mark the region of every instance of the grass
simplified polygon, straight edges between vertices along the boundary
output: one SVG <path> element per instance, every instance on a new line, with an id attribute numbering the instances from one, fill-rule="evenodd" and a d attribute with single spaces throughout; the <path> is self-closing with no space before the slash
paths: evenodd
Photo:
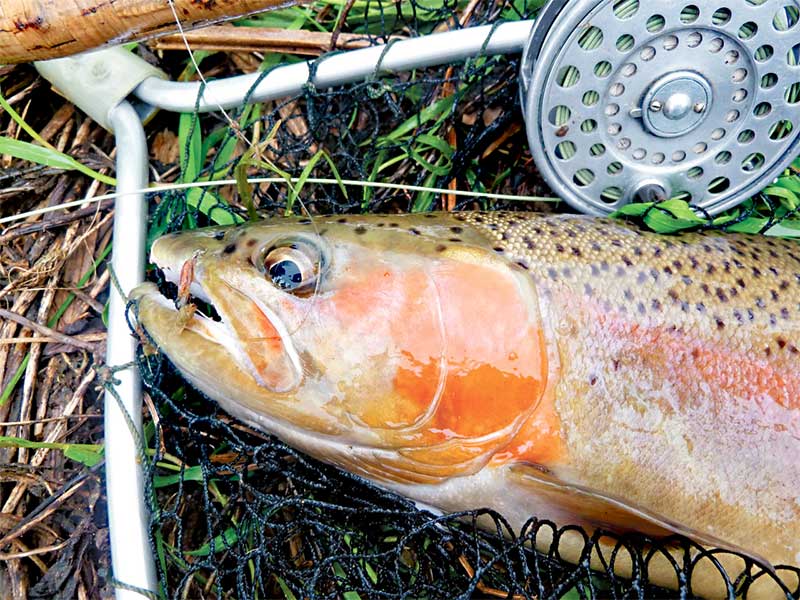
<path id="1" fill-rule="evenodd" d="M 235 177 L 238 196 L 224 195 L 221 189 L 192 188 L 176 201 L 163 201 L 156 209 L 149 233 L 150 241 L 174 228 L 176 220 L 189 229 L 206 224 L 230 225 L 257 217 L 258 199 L 249 187 L 248 177 L 266 172 L 282 180 L 266 191 L 285 212 L 300 212 L 311 203 L 330 206 L 319 199 L 325 194 L 364 213 L 379 208 L 392 208 L 386 188 L 367 187 L 357 190 L 345 184 L 343 158 L 321 148 L 284 162 L 269 157 L 287 140 L 279 135 L 294 120 L 313 130 L 312 118 L 295 119 L 288 104 L 271 109 L 254 104 L 235 115 L 234 122 L 211 122 L 184 113 L 177 118 L 180 181 L 207 183 Z M 375 137 L 361 136 L 363 107 L 351 105 L 337 126 L 337 135 L 354 137 L 353 147 L 362 151 L 361 175 L 366 182 L 445 189 L 450 185 L 460 140 L 453 137 L 455 114 L 460 110 L 483 79 L 502 78 L 503 62 L 485 58 L 470 62 L 472 76 L 452 84 L 426 85 L 424 71 L 405 74 L 397 87 L 382 79 L 370 83 L 369 97 L 386 111 L 377 118 L 390 118 L 395 107 L 398 114 L 412 113 Z M 162 452 L 152 421 L 145 428 L 146 441 L 158 461 L 152 483 L 160 500 L 170 503 L 183 494 L 206 498 L 214 510 L 229 517 L 231 525 L 198 546 L 193 545 L 195 539 L 172 539 L 159 527 L 153 535 L 162 573 L 189 572 L 197 560 L 228 554 L 233 546 L 252 549 L 261 539 L 255 524 L 274 516 L 268 509 L 256 514 L 232 511 L 231 491 L 246 478 L 236 470 L 227 475 L 209 472 L 202 453 L 179 457 Z M 657 205 L 632 203 L 617 214 L 639 220 L 648 227 L 663 233 L 714 226 L 730 231 L 759 232 L 800 237 L 800 219 L 794 214 L 800 204 L 800 164 L 796 163 L 757 197 L 711 220 L 699 214 L 678 198 Z M 351 5 L 343 0 L 318 0 L 302 7 L 292 7 L 241 20 L 239 26 L 275 27 L 332 32 L 342 20 L 344 31 L 374 35 L 401 29 L 411 13 L 408 2 L 358 0 Z M 40 165 L 75 171 L 112 186 L 115 182 L 45 143 L 1 97 L 0 104 L 30 137 L 30 142 L 0 136 L 0 152 Z M 459 184 L 478 191 L 514 189 L 514 174 L 525 172 L 528 155 L 521 150 L 524 139 L 517 135 L 518 149 L 497 151 L 495 170 L 485 168 L 483 157 L 472 159 L 461 174 Z M 361 557 L 371 549 L 345 535 L 342 541 L 372 584 L 378 584 L 378 563 Z M 51 444 L 72 458 L 88 465 L 103 456 L 99 445 Z M 420 33 L 430 32 L 448 11 L 443 0 L 433 0 L 428 11 L 418 12 L 416 27 Z M 417 211 L 432 210 L 441 194 L 428 189 L 410 195 L 405 207 Z M 24 361 L 0 395 L 0 404 L 9 400 L 28 364 Z M 286 599 L 296 598 L 296 583 L 276 574 L 274 583 Z M 299 59 L 286 55 L 267 55 L 261 69 Z M 0 438 L 0 444 L 16 447 L 44 447 L 18 438 Z M 195 570 L 191 576 L 202 589 L 212 581 L 207 572 Z M 331 568 L 338 582 L 349 581 L 343 565 L 337 562 Z M 408 569 L 411 579 L 420 576 L 421 564 L 409 558 Z M 363 597 L 342 582 L 342 596 L 352 600 Z M 198 53 L 195 58 L 202 67 L 220 57 Z M 54 324 L 73 299 L 67 298 L 48 324 Z M 178 387 L 172 401 L 186 402 L 185 390 Z M 189 79 L 195 68 L 188 62 L 179 78 Z M 219 459 L 223 449 L 216 446 L 205 459 Z M 257 580 L 252 561 L 247 564 L 249 582 Z M 486 91 L 488 97 L 501 97 L 503 90 L 499 87 Z M 157 520 L 167 513 L 166 507 L 154 505 Z M 576 587 L 563 596 L 568 599 L 582 597 Z M 521 1 L 506 10 L 528 12 Z M 96 262 L 79 283 L 84 284 L 98 266 Z M 490 209 L 495 203 L 485 199 L 479 206 Z M 283 107 L 288 117 L 274 117 Z M 306 495 L 311 501 L 319 498 L 313 491 Z M 783 219 L 777 226 L 772 222 L 773 215 Z M 329 184 L 314 183 L 325 175 Z M 98 260 L 104 260 L 110 250 L 108 246 Z M 461 1 L 456 8 L 461 11 L 468 3 Z M 425 550 L 432 537 L 419 544 Z M 463 577 L 454 566 L 451 575 Z M 249 131 L 253 139 L 242 138 Z"/>

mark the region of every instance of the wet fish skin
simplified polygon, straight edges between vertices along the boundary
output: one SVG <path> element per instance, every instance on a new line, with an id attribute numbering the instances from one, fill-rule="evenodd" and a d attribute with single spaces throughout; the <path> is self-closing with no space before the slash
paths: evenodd
<path id="1" fill-rule="evenodd" d="M 493 212 L 432 215 L 337 217 L 259 223 L 223 233 L 215 230 L 189 232 L 155 243 L 152 258 L 174 280 L 187 259 L 195 259 L 194 293 L 216 305 L 223 322 L 213 327 L 199 318 L 178 328 L 173 309 L 150 286 L 139 290 L 141 322 L 186 377 L 233 414 L 320 458 L 361 474 L 410 497 L 447 511 L 491 505 L 518 527 L 531 513 L 563 523 L 687 533 L 702 541 L 739 548 L 777 564 L 800 565 L 800 297 L 800 249 L 794 241 L 712 233 L 658 236 L 618 221 L 575 216 Z M 327 264 L 314 293 L 303 297 L 276 288 L 252 263 L 270 244 L 299 237 L 323 248 Z M 276 381 L 259 383 L 253 373 L 266 373 Z M 244 364 L 259 354 L 265 365 Z M 281 366 L 271 376 L 267 363 Z"/>

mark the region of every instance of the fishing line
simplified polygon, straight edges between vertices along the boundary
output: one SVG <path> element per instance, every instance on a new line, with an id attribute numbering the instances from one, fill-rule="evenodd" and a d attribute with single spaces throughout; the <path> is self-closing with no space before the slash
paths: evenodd
<path id="1" fill-rule="evenodd" d="M 547 196 L 535 196 L 482 192 L 425 186 L 363 181 L 348 179 L 290 177 L 289 182 L 294 183 L 303 182 L 324 185 L 335 185 L 342 184 L 347 186 L 432 193 L 437 194 L 450 194 L 463 197 L 498 200 L 530 202 L 560 202 L 560 198 Z M 23 220 L 33 217 L 81 206 L 85 204 L 119 198 L 122 194 L 111 192 L 106 194 L 37 209 L 0 218 L 0 225 Z M 161 184 L 131 192 L 131 194 L 155 194 L 163 192 L 230 185 L 236 185 L 236 179 L 222 179 L 224 180 Z M 246 179 L 248 183 L 256 184 L 265 183 L 287 183 L 287 179 L 280 177 L 254 177 Z"/>

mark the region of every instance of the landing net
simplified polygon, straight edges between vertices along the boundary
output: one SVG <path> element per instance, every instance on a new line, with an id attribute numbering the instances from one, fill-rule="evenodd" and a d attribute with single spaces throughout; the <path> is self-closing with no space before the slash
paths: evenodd
<path id="1" fill-rule="evenodd" d="M 274 439 L 238 423 L 182 380 L 165 357 L 140 348 L 138 362 L 149 394 L 145 429 L 147 500 L 152 511 L 151 536 L 163 596 L 170 598 L 326 598 L 351 600 L 381 598 L 613 598 L 690 597 L 693 570 L 718 565 L 724 553 L 703 551 L 686 540 L 650 541 L 634 537 L 621 539 L 601 532 L 585 534 L 582 560 L 576 565 L 560 561 L 558 536 L 576 530 L 532 518 L 522 532 L 511 532 L 499 514 L 484 510 L 442 517 L 418 510 L 412 503 L 353 476 L 317 462 Z M 538 177 L 527 147 L 518 94 L 518 57 L 484 56 L 455 65 L 411 71 L 321 92 L 309 86 L 298 96 L 228 111 L 229 119 L 219 113 L 180 116 L 179 129 L 181 179 L 186 182 L 274 176 L 283 182 L 200 188 L 151 196 L 150 242 L 163 233 L 207 225 L 243 222 L 250 215 L 391 212 L 464 209 L 565 211 Z M 240 22 L 239 27 L 277 27 L 329 32 L 352 45 L 387 43 L 393 39 L 535 16 L 541 2 L 501 2 L 320 0 L 305 8 L 291 8 Z M 655 229 L 721 227 L 760 232 L 794 216 L 796 197 L 770 190 L 720 219 L 688 214 L 678 205 L 634 207 L 627 212 Z M 205 77 L 258 67 L 265 71 L 300 57 L 266 52 L 261 64 L 250 54 L 231 55 L 197 52 Z M 648 580 L 648 564 L 666 548 L 682 548 L 684 560 L 673 560 L 678 591 L 659 589 Z M 611 563 L 590 569 L 594 548 L 603 535 L 634 565 L 629 578 L 618 575 Z M 775 576 L 748 560 L 744 576 L 726 583 L 731 597 L 746 592 L 755 579 Z M 526 201 L 453 195 L 453 189 L 536 198 Z M 552 533 L 556 537 L 549 553 L 534 552 L 531 541 Z M 172 63 L 173 76 L 194 77 L 190 63 Z M 488 514 L 496 526 L 491 532 L 473 526 L 479 514 Z M 345 185 L 344 180 L 397 184 L 393 188 Z M 800 598 L 799 573 L 786 590 L 787 597 Z M 408 191 L 412 185 L 446 191 Z M 174 115 L 158 117 L 174 128 Z"/>

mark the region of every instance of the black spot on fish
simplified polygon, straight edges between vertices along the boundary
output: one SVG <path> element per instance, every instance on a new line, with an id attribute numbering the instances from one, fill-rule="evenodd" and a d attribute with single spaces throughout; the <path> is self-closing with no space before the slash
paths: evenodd
<path id="1" fill-rule="evenodd" d="M 451 237 L 453 238 L 449 238 L 448 241 L 458 243 L 462 242 L 463 241 L 459 238 Z"/>
<path id="2" fill-rule="evenodd" d="M 343 224 L 348 222 L 348 220 L 346 217 L 342 217 L 338 219 L 337 218 L 337 222 Z"/>
<path id="3" fill-rule="evenodd" d="M 354 229 L 355 234 L 361 235 L 366 234 L 367 230 L 364 226 L 360 225 Z"/>
<path id="4" fill-rule="evenodd" d="M 777 341 L 776 339 L 777 344 L 780 349 L 784 349 L 786 347 L 787 343 L 783 338 L 777 338 Z"/>
<path id="5" fill-rule="evenodd" d="M 231 254 L 236 251 L 236 247 L 237 248 L 235 243 L 230 243 L 232 244 L 228 244 L 223 250 L 223 254 Z"/>
<path id="6" fill-rule="evenodd" d="M 399 224 L 395 222 L 391 222 L 390 224 L 389 222 L 389 227 L 394 228 L 400 227 L 399 226 Z"/>
<path id="7" fill-rule="evenodd" d="M 436 215 L 432 213 L 426 213 L 425 216 L 425 218 L 436 218 Z M 476 219 L 477 221 L 477 218 Z"/>
<path id="8" fill-rule="evenodd" d="M 421 232 L 415 228 L 411 228 L 408 230 L 410 234 L 416 235 L 421 235 Z"/>
<path id="9" fill-rule="evenodd" d="M 766 347 L 765 348 L 765 355 L 768 357 L 770 357 L 772 352 L 770 347 L 768 346 Z"/>
<path id="10" fill-rule="evenodd" d="M 590 297 L 593 296 L 594 291 L 592 287 L 592 286 L 587 283 L 585 284 L 584 285 L 584 291 L 585 295 Z"/>
<path id="11" fill-rule="evenodd" d="M 444 252 L 447 248 L 448 247 L 442 244 L 438 244 L 435 248 L 436 252 Z"/>
<path id="12" fill-rule="evenodd" d="M 725 324 L 723 320 L 718 317 L 715 317 L 715 319 L 716 325 L 718 330 L 721 330 L 725 328 Z"/>
<path id="13" fill-rule="evenodd" d="M 303 225 L 307 225 L 312 223 L 312 220 L 307 218 L 303 218 L 298 221 L 299 224 Z"/>
<path id="14" fill-rule="evenodd" d="M 248 248 L 252 248 L 253 247 L 257 244 L 257 240 L 252 238 L 251 238 L 246 241 L 246 245 Z"/>
<path id="15" fill-rule="evenodd" d="M 450 231 L 456 234 L 460 234 L 463 232 L 463 228 L 459 226 L 452 226 L 451 228 L 450 226 Z"/>
<path id="16" fill-rule="evenodd" d="M 213 234 L 213 238 L 218 241 L 222 240 L 225 236 L 225 232 L 223 231 L 218 231 Z"/>
<path id="17" fill-rule="evenodd" d="M 581 250 L 578 248 L 573 246 L 572 248 L 571 246 L 571 251 L 572 255 L 578 257 L 582 256 Z"/>
<path id="18" fill-rule="evenodd" d="M 523 261 L 517 261 L 516 264 L 522 268 L 526 270 L 529 268 L 528 264 Z"/>
<path id="19" fill-rule="evenodd" d="M 494 248 L 493 246 L 493 250 L 498 253 L 502 253 L 506 250 L 504 248 L 499 246 L 495 246 Z"/>

